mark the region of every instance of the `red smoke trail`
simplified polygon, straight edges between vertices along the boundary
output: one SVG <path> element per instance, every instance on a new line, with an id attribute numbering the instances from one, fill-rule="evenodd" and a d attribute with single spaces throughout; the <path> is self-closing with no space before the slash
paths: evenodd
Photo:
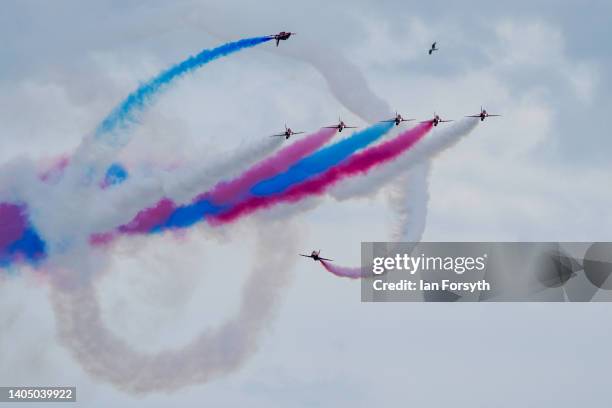
<path id="1" fill-rule="evenodd" d="M 341 277 L 345 277 L 353 279 L 358 279 L 366 276 L 365 271 L 362 271 L 361 267 L 353 268 L 337 266 L 330 263 L 326 261 L 321 260 L 320 262 L 327 271 L 337 276 Z"/>
<path id="2" fill-rule="evenodd" d="M 207 218 L 211 224 L 216 225 L 228 223 L 250 214 L 261 208 L 267 208 L 283 202 L 296 202 L 308 196 L 325 192 L 327 188 L 347 177 L 361 173 L 365 173 L 375 166 L 394 159 L 411 147 L 425 135 L 432 128 L 432 122 L 428 121 L 402 133 L 393 139 L 355 154 L 337 166 L 331 168 L 324 173 L 318 176 L 292 187 L 277 195 L 253 197 L 241 202 L 227 211 L 216 215 L 212 215 Z"/>

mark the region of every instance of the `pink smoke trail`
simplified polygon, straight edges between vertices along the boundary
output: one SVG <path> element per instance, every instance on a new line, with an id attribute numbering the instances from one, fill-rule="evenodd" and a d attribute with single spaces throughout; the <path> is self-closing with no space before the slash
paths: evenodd
<path id="1" fill-rule="evenodd" d="M 68 156 L 64 155 L 55 160 L 53 164 L 48 168 L 43 171 L 39 176 L 40 180 L 44 182 L 48 182 L 59 177 L 68 165 L 70 160 Z"/>
<path id="2" fill-rule="evenodd" d="M 196 199 L 209 198 L 214 204 L 225 204 L 233 202 L 243 197 L 253 185 L 260 181 L 264 180 L 286 170 L 294 163 L 318 149 L 329 141 L 336 134 L 336 129 L 322 129 L 317 132 L 309 135 L 290 145 L 280 150 L 273 156 L 255 165 L 240 176 L 228 182 L 220 182 L 208 193 L 203 194 Z"/>
<path id="3" fill-rule="evenodd" d="M 338 266 L 333 264 L 326 261 L 321 260 L 320 262 L 327 271 L 337 276 L 342 277 L 346 277 L 352 279 L 358 279 L 362 278 L 366 276 L 365 271 L 363 271 L 361 267 L 353 268 Z"/>
<path id="4" fill-rule="evenodd" d="M 21 237 L 27 225 L 26 215 L 24 213 L 24 207 L 16 204 L 6 203 L 0 202 L 0 256 L 3 248 Z"/>
<path id="5" fill-rule="evenodd" d="M 375 166 L 394 159 L 410 148 L 424 136 L 432 127 L 432 122 L 428 121 L 418 125 L 402 133 L 393 139 L 355 154 L 339 165 L 331 168 L 324 173 L 318 176 L 292 187 L 277 195 L 252 197 L 239 203 L 226 212 L 208 217 L 209 222 L 213 225 L 219 225 L 232 222 L 261 208 L 267 208 L 283 202 L 296 202 L 307 196 L 315 194 L 322 194 L 329 187 L 347 177 L 361 173 L 365 173 Z"/>
<path id="6" fill-rule="evenodd" d="M 128 223 L 119 227 L 119 231 L 126 233 L 133 233 L 149 231 L 162 220 L 167 218 L 176 208 L 176 204 L 171 200 L 167 198 L 163 198 L 154 206 L 141 211 Z"/>

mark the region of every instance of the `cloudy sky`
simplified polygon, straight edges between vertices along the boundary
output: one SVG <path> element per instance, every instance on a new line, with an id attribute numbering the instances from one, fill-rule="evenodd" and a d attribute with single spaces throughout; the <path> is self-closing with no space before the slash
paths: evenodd
<path id="1" fill-rule="evenodd" d="M 215 63 L 179 82 L 145 113 L 120 159 L 132 168 L 218 159 L 244 144 L 280 130 L 285 122 L 302 131 L 333 123 L 339 116 L 362 127 L 386 105 L 411 117 L 427 118 L 435 111 L 451 119 L 478 112 L 480 105 L 504 117 L 488 120 L 455 146 L 433 159 L 429 180 L 425 240 L 587 241 L 611 239 L 610 186 L 612 139 L 604 129 L 612 104 L 610 28 L 612 7 L 609 2 L 545 1 L 482 2 L 318 1 L 227 2 L 97 1 L 4 1 L 0 21 L 3 53 L 0 65 L 0 166 L 24 156 L 43 163 L 70 152 L 129 91 L 164 68 L 200 50 L 233 39 L 288 30 L 299 32 L 277 49 L 271 43 Z M 416 405 L 426 407 L 607 406 L 606 381 L 610 358 L 607 304 L 557 305 L 535 304 L 361 304 L 359 283 L 331 277 L 314 263 L 294 259 L 280 270 L 269 270 L 288 279 L 256 340 L 257 348 L 236 370 L 203 384 L 186 386 L 175 392 L 134 395 L 87 371 L 59 335 L 46 280 L 26 270 L 0 282 L 0 385 L 76 385 L 81 406 L 310 406 Z M 269 260 L 254 248 L 257 240 L 266 239 L 270 251 L 307 251 L 318 248 L 345 265 L 358 263 L 360 242 L 390 240 L 398 215 L 388 206 L 389 187 L 367 198 L 339 202 L 323 198 L 298 209 L 282 208 L 217 233 L 199 227 L 178 238 L 170 236 L 122 241 L 108 257 L 108 270 L 95 288 L 106 327 L 136 350 L 149 353 L 182 346 L 207 327 L 216 327 L 238 312 L 244 281 Z M 361 72 L 376 100 L 364 98 L 362 83 L 328 83 L 325 75 L 350 76 L 346 64 Z M 290 214 L 287 231 L 261 233 L 266 224 Z M 350 108 L 339 92 L 359 99 L 359 109 Z M 436 40 L 441 51 L 430 58 L 425 51 Z"/>

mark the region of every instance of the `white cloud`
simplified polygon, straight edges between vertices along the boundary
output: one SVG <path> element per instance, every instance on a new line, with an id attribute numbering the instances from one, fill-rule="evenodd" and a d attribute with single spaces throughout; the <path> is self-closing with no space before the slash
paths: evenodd
<path id="1" fill-rule="evenodd" d="M 498 64 L 513 71 L 518 71 L 532 68 L 539 68 L 533 74 L 542 76 L 561 75 L 574 92 L 576 97 L 583 103 L 592 102 L 599 78 L 597 66 L 589 61 L 574 61 L 567 53 L 564 36 L 561 30 L 542 21 L 524 21 L 506 20 L 499 23 L 494 27 L 497 41 L 495 45 L 488 49 L 489 57 Z"/>

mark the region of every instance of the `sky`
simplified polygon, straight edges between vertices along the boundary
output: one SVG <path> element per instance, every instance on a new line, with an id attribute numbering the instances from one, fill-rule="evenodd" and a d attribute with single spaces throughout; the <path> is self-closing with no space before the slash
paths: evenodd
<path id="1" fill-rule="evenodd" d="M 277 48 L 270 43 L 206 67 L 170 88 L 141 118 L 120 158 L 133 172 L 188 162 L 215 162 L 238 147 L 278 131 L 287 123 L 295 130 L 314 130 L 339 118 L 360 126 L 396 110 L 410 117 L 428 118 L 434 111 L 452 119 L 478 112 L 481 105 L 504 117 L 487 120 L 467 136 L 432 160 L 423 195 L 404 197 L 410 205 L 421 200 L 426 211 L 422 240 L 436 241 L 611 241 L 610 140 L 605 128 L 611 93 L 610 2 L 521 1 L 505 2 L 309 1 L 234 2 L 36 1 L 4 1 L 0 22 L 3 51 L 0 66 L 0 167 L 23 158 L 47 164 L 60 155 L 70 154 L 120 99 L 146 79 L 191 54 L 229 40 L 289 30 L 299 33 Z M 308 260 L 279 261 L 256 248 L 263 238 L 272 252 L 283 254 L 322 249 L 324 254 L 347 266 L 359 262 L 360 242 L 391 240 L 400 216 L 390 203 L 399 179 L 360 199 L 337 201 L 328 197 L 277 209 L 216 232 L 200 226 L 184 234 L 122 239 L 106 257 L 106 271 L 95 285 L 103 322 L 114 334 L 138 351 L 152 353 L 187 345 L 195 335 L 242 313 L 243 285 L 251 275 L 268 271 L 284 283 L 268 294 L 274 303 L 254 341 L 256 347 L 233 371 L 178 390 L 133 394 L 86 370 L 67 344 L 54 311 L 54 295 L 41 275 L 26 268 L 0 281 L 0 368 L 0 385 L 77 385 L 79 406 L 288 406 L 292 407 L 414 404 L 423 407 L 607 406 L 606 381 L 610 356 L 606 304 L 361 304 L 359 283 L 336 278 Z M 432 58 L 425 53 L 434 40 L 440 49 Z M 366 92 L 354 72 L 360 73 L 371 93 Z M 290 215 L 282 229 L 274 219 Z"/>

